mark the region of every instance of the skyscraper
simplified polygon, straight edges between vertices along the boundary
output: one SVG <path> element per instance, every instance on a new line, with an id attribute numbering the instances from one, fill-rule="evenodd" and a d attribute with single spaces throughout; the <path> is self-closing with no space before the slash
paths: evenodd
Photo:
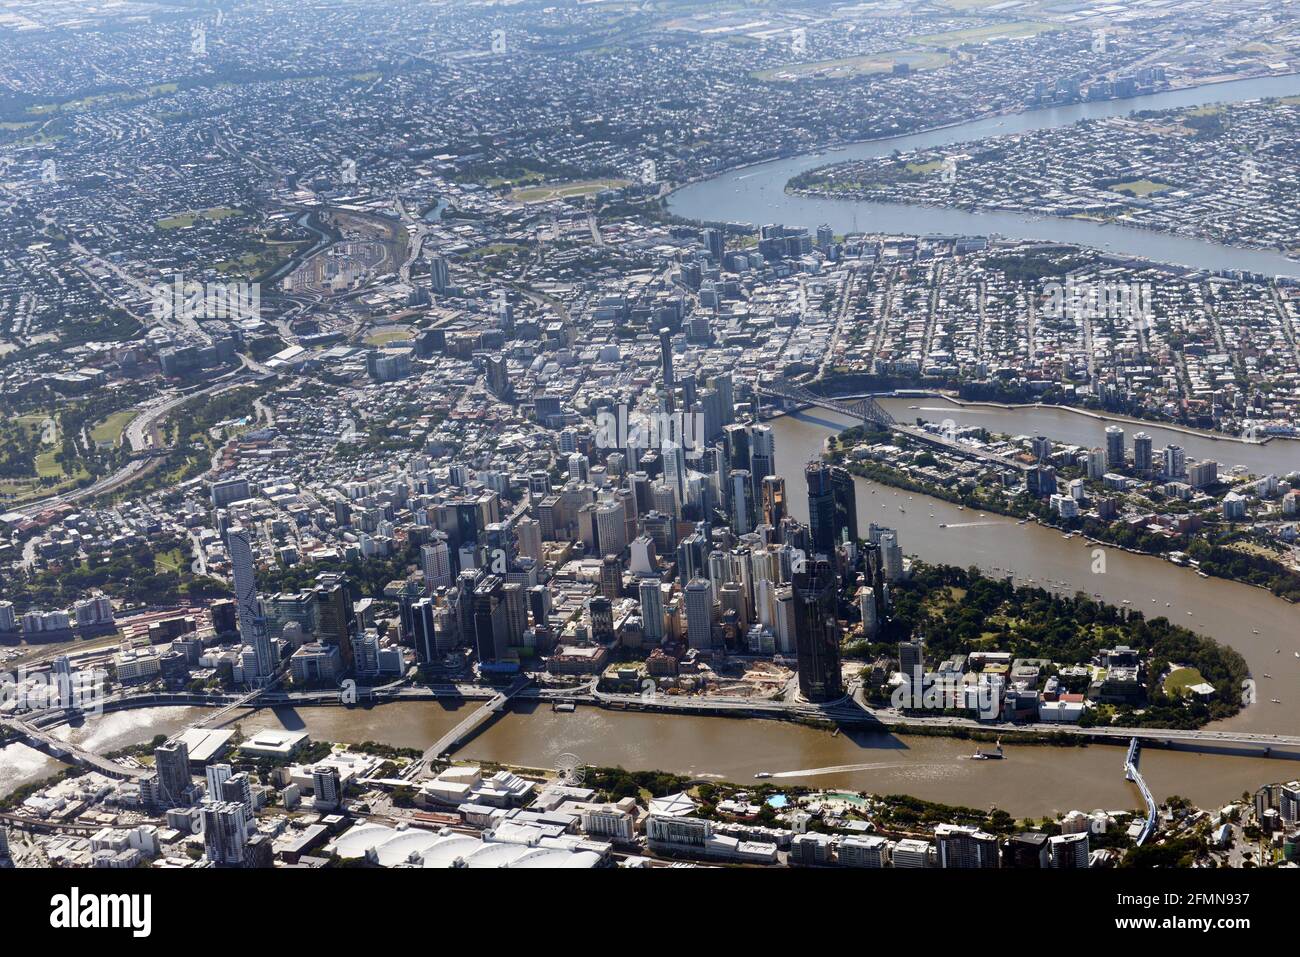
<path id="1" fill-rule="evenodd" d="M 761 479 L 762 485 L 761 497 L 762 519 L 763 523 L 779 530 L 782 519 L 786 517 L 786 491 L 784 478 L 777 475 L 769 474 Z"/>
<path id="2" fill-rule="evenodd" d="M 507 619 L 504 598 L 504 582 L 499 576 L 489 575 L 474 589 L 473 624 L 476 649 L 480 663 L 494 663 L 505 655 L 508 646 L 507 637 Z"/>
<path id="3" fill-rule="evenodd" d="M 622 566 L 618 557 L 612 554 L 608 554 L 603 557 L 600 573 L 599 593 L 612 602 L 618 599 L 622 592 Z"/>
<path id="4" fill-rule="evenodd" d="M 258 601 L 255 567 L 250 534 L 246 529 L 236 526 L 227 531 L 227 541 L 232 567 L 232 580 L 235 596 L 240 635 L 244 643 L 253 648 L 256 656 L 256 678 L 266 678 L 275 671 L 276 664 L 273 644 L 268 634 Z"/>
<path id="5" fill-rule="evenodd" d="M 642 578 L 638 585 L 638 593 L 644 634 L 647 642 L 657 645 L 663 640 L 665 632 L 664 625 L 664 610 L 660 580 L 656 578 Z"/>
<path id="6" fill-rule="evenodd" d="M 192 783 L 189 767 L 189 754 L 187 745 L 181 740 L 169 740 L 155 748 L 155 768 L 157 776 L 159 806 L 166 808 L 185 806 L 189 801 L 189 793 Z"/>
<path id="7" fill-rule="evenodd" d="M 881 531 L 879 546 L 880 550 L 882 574 L 886 582 L 897 582 L 903 580 L 905 576 L 905 568 L 903 562 L 903 553 L 898 541 L 897 531 L 886 529 Z"/>
<path id="8" fill-rule="evenodd" d="M 452 576 L 450 552 L 446 539 L 440 539 L 421 547 L 421 557 L 422 569 L 426 587 L 431 588 L 444 587 L 451 584 Z"/>
<path id="9" fill-rule="evenodd" d="M 1107 427 L 1105 431 L 1106 445 L 1106 458 L 1107 468 L 1112 471 L 1124 468 L 1125 464 L 1125 433 L 1123 429 L 1115 424 Z"/>
<path id="10" fill-rule="evenodd" d="M 337 646 L 340 652 L 342 667 L 345 672 L 351 671 L 355 665 L 352 647 L 352 636 L 355 625 L 355 614 L 353 601 L 348 580 L 344 575 L 326 572 L 317 576 L 314 592 L 317 608 L 318 632 L 324 644 Z"/>
<path id="11" fill-rule="evenodd" d="M 742 469 L 733 469 L 729 475 L 731 492 L 730 499 L 731 506 L 730 517 L 732 528 L 736 535 L 743 535 L 753 530 L 755 522 L 754 517 L 753 485 L 750 471 Z"/>
<path id="12" fill-rule="evenodd" d="M 691 649 L 708 650 L 712 647 L 713 608 L 714 598 L 712 585 L 708 579 L 697 578 L 691 580 L 684 589 L 688 644 Z"/>
<path id="13" fill-rule="evenodd" d="M 438 293 L 445 293 L 450 287 L 449 265 L 446 259 L 440 256 L 433 256 L 430 261 L 430 275 L 432 290 Z"/>
<path id="14" fill-rule="evenodd" d="M 708 543 L 699 525 L 696 531 L 682 539 L 677 548 L 678 580 L 683 589 L 693 579 L 707 574 L 707 565 Z"/>
<path id="15" fill-rule="evenodd" d="M 206 786 L 205 803 L 212 803 L 222 800 L 222 785 L 233 776 L 233 770 L 230 764 L 209 764 L 205 770 Z"/>
<path id="16" fill-rule="evenodd" d="M 627 546 L 627 533 L 626 510 L 621 502 L 610 501 L 597 506 L 595 512 L 597 539 L 602 553 L 621 556 Z"/>
<path id="17" fill-rule="evenodd" d="M 831 481 L 835 511 L 835 524 L 836 542 L 847 540 L 855 543 L 859 539 L 856 503 L 856 487 L 852 474 L 842 467 L 835 466 L 831 468 Z"/>
<path id="18" fill-rule="evenodd" d="M 741 469 L 748 470 L 750 466 L 750 436 L 746 426 L 738 424 L 725 426 L 723 431 L 728 465 L 729 469 Z"/>
<path id="19" fill-rule="evenodd" d="M 798 680 L 801 693 L 809 702 L 826 702 L 843 696 L 839 647 L 839 628 L 836 612 L 836 574 L 832 564 L 824 559 L 807 562 L 805 568 L 794 573 L 792 585 L 795 610 L 795 628 Z"/>
<path id="20" fill-rule="evenodd" d="M 343 791 L 340 772 L 337 767 L 330 765 L 318 765 L 312 769 L 313 803 L 317 809 L 326 810 L 337 808 L 342 801 Z"/>
<path id="21" fill-rule="evenodd" d="M 673 369 L 671 335 L 671 330 L 665 327 L 660 329 L 658 333 L 660 342 L 663 385 L 667 398 L 668 410 L 672 411 L 674 407 L 674 394 L 675 382 Z"/>
<path id="22" fill-rule="evenodd" d="M 860 612 L 864 635 L 869 640 L 873 640 L 878 628 L 878 610 L 876 604 L 876 597 L 874 588 L 867 586 L 863 586 L 858 589 L 856 596 Z"/>
<path id="23" fill-rule="evenodd" d="M 752 474 L 755 485 L 755 501 L 761 501 L 763 484 L 767 476 L 776 474 L 774 433 L 769 425 L 757 424 L 750 427 L 750 461 L 748 467 Z"/>
<path id="24" fill-rule="evenodd" d="M 1166 477 L 1173 479 L 1185 477 L 1187 473 L 1185 452 L 1181 446 L 1171 444 L 1164 449 L 1163 460 L 1163 470 Z"/>
<path id="25" fill-rule="evenodd" d="M 431 598 L 423 597 L 412 604 L 411 611 L 411 636 L 418 660 L 422 665 L 436 660 L 439 656 L 436 639 L 436 615 L 437 607 Z"/>
<path id="26" fill-rule="evenodd" d="M 529 625 L 527 592 L 522 582 L 508 582 L 503 585 L 502 593 L 506 611 L 506 639 L 508 646 L 521 646 L 523 636 Z"/>
<path id="27" fill-rule="evenodd" d="M 592 596 L 588 603 L 588 610 L 591 622 L 591 637 L 593 641 L 605 642 L 612 641 L 615 636 L 613 613 L 611 601 L 602 595 Z"/>
<path id="28" fill-rule="evenodd" d="M 1143 473 L 1151 471 L 1153 467 L 1153 440 L 1150 434 L 1143 432 L 1138 432 L 1134 438 L 1134 469 Z"/>
<path id="29" fill-rule="evenodd" d="M 208 861 L 218 865 L 237 866 L 243 863 L 244 849 L 248 828 L 247 811 L 242 803 L 218 801 L 211 804 L 204 805 L 201 812 L 202 816 L 205 853 Z"/>
<path id="30" fill-rule="evenodd" d="M 820 462 L 810 462 L 805 469 L 808 499 L 810 538 L 814 554 L 829 555 L 834 551 L 836 539 L 835 519 L 836 515 L 835 497 L 831 479 L 830 466 Z"/>
<path id="31" fill-rule="evenodd" d="M 924 669 L 924 654 L 922 642 L 917 640 L 900 642 L 899 649 L 900 670 L 905 682 L 909 682 L 914 692 L 919 692 L 922 688 Z"/>
<path id="32" fill-rule="evenodd" d="M 1000 866 L 998 841 L 995 835 L 967 826 L 948 824 L 936 825 L 935 832 L 938 849 L 940 866 L 946 868 L 996 868 Z"/>

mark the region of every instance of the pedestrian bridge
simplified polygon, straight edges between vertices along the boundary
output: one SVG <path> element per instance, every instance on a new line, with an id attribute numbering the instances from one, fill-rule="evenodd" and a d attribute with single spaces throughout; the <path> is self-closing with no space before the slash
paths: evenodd
<path id="1" fill-rule="evenodd" d="M 1138 737 L 1133 737 L 1130 742 L 1125 762 L 1125 777 L 1136 784 L 1141 792 L 1147 807 L 1147 815 L 1140 833 L 1136 840 L 1136 845 L 1141 846 L 1155 831 L 1157 826 L 1158 810 L 1156 803 L 1138 768 L 1141 746 Z"/>
<path id="2" fill-rule="evenodd" d="M 430 746 L 419 760 L 411 764 L 402 775 L 408 779 L 414 779 L 435 761 L 452 751 L 485 724 L 503 712 L 511 699 L 531 683 L 531 678 L 522 675 L 508 688 L 492 697 Z"/>
<path id="3" fill-rule="evenodd" d="M 129 780 L 138 780 L 146 773 L 145 769 L 120 764 L 98 754 L 57 738 L 52 734 L 28 722 L 14 718 L 2 718 L 0 726 L 14 733 L 26 744 L 59 760 L 75 764 L 114 778 Z"/>

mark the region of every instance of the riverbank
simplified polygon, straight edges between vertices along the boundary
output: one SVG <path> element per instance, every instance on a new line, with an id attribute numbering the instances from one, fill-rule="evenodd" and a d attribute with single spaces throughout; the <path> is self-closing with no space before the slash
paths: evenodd
<path id="1" fill-rule="evenodd" d="M 1129 527 L 1116 522 L 1102 522 L 1086 519 L 1062 520 L 1040 501 L 977 496 L 980 486 L 965 494 L 954 488 L 914 478 L 891 465 L 872 460 L 843 462 L 852 473 L 865 480 L 946 501 L 963 508 L 996 514 L 1048 528 L 1067 536 L 1080 535 L 1089 543 L 1117 549 L 1133 554 L 1160 558 L 1209 576 L 1262 589 L 1291 604 L 1296 604 L 1300 594 L 1300 573 L 1278 562 L 1259 555 L 1235 552 L 1224 542 L 1212 542 L 1193 533 L 1183 534 L 1177 539 L 1155 534 L 1135 535 Z M 1172 562 L 1169 555 L 1194 547 L 1198 541 L 1208 550 L 1200 559 Z M 837 445 L 852 442 L 855 429 L 849 429 L 837 436 Z"/>
<path id="2" fill-rule="evenodd" d="M 1122 116 L 1134 110 L 1153 110 L 1297 95 L 1300 91 L 1296 73 L 1227 79 L 1119 100 L 1089 101 L 1060 107 L 1038 108 L 939 125 L 930 129 L 853 142 L 836 143 L 784 158 L 767 158 L 686 182 L 667 193 L 668 213 L 692 222 L 737 223 L 771 222 L 814 229 L 825 223 L 837 233 L 863 232 L 858 217 L 871 224 L 869 231 L 902 235 L 970 235 L 999 236 L 1014 240 L 1055 242 L 1091 248 L 1156 264 L 1167 263 L 1216 273 L 1235 270 L 1275 276 L 1300 276 L 1300 264 L 1281 254 L 1110 224 L 1102 225 L 1058 217 L 1041 221 L 1002 212 L 973 213 L 932 207 L 846 202 L 786 195 L 785 184 L 801 173 L 826 164 L 826 151 L 837 150 L 845 160 L 887 156 L 896 150 L 934 148 L 1001 135 L 1072 124 L 1079 120 Z"/>
<path id="3" fill-rule="evenodd" d="M 1110 412 L 1100 412 L 1075 406 L 1055 403 L 1034 402 L 1028 403 L 1009 403 L 992 400 L 966 399 L 942 390 L 919 390 L 905 398 L 936 398 L 964 408 L 992 407 L 1011 412 L 1042 409 L 1063 411 L 1082 416 L 1101 422 L 1138 426 L 1152 426 L 1168 431 L 1216 442 L 1223 442 L 1254 446 L 1267 446 L 1273 442 L 1297 444 L 1296 452 L 1300 454 L 1300 436 L 1268 435 L 1258 439 L 1248 439 L 1222 432 L 1191 427 L 1161 419 L 1140 417 Z"/>
<path id="4" fill-rule="evenodd" d="M 920 136 L 934 134 L 978 123 L 985 123 L 1047 111 L 1053 108 L 1024 106 L 1018 109 L 1003 111 L 988 111 L 945 123 L 919 126 L 902 133 L 824 143 L 810 149 L 785 149 L 764 158 L 733 165 L 720 172 L 715 170 L 696 174 L 672 185 L 660 198 L 666 200 L 676 193 L 689 187 L 717 179 L 722 176 L 743 172 L 768 165 L 808 156 L 820 157 L 834 151 L 842 151 L 854 147 L 884 145 Z M 1140 94 L 1129 97 L 1115 97 L 1102 101 L 1089 101 L 1093 103 L 1118 103 L 1168 94 L 1175 94 L 1199 90 L 1209 90 L 1222 85 L 1280 78 L 1300 77 L 1300 71 L 1284 73 L 1263 73 L 1253 76 L 1212 79 L 1204 82 L 1171 87 L 1151 94 Z"/>
<path id="5" fill-rule="evenodd" d="M 965 203 L 947 204 L 919 201 L 906 201 L 866 190 L 843 190 L 831 191 L 808 186 L 794 186 L 792 180 L 785 188 L 789 195 L 814 200 L 867 203 L 897 206 L 903 208 L 921 208 L 956 211 L 977 215 L 984 213 L 995 213 L 1027 215 L 1022 207 L 1012 205 Z M 1216 242 L 1212 234 L 1196 232 L 1184 233 L 1155 227 L 1139 220 L 1125 220 L 1122 225 L 1118 218 L 1104 219 L 1093 217 L 1079 217 L 1080 221 L 1102 226 L 1116 225 L 1153 234 L 1204 242 Z M 1290 260 L 1300 267 L 1300 260 L 1290 254 L 1288 245 L 1271 246 L 1261 243 L 1221 242 L 1223 246 L 1235 249 L 1276 253 Z M 812 169 L 800 175 L 807 176 L 849 165 L 850 161 L 841 161 Z M 1029 213 L 1036 221 L 1050 218 L 1044 213 Z"/>

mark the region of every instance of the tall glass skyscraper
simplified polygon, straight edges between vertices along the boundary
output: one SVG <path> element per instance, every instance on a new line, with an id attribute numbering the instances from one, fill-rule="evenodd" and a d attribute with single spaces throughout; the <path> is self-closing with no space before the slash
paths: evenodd
<path id="1" fill-rule="evenodd" d="M 833 700 L 844 695 L 840 665 L 839 628 L 836 613 L 836 574 L 833 565 L 827 560 L 808 561 L 803 569 L 794 573 L 792 582 L 795 611 L 795 628 L 798 680 L 801 693 L 809 702 L 822 702 Z"/>

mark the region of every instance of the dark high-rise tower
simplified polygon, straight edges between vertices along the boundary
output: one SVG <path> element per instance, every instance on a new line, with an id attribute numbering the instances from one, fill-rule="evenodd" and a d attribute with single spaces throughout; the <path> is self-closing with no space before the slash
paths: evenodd
<path id="1" fill-rule="evenodd" d="M 845 469 L 813 461 L 805 469 L 809 500 L 809 521 L 811 542 L 814 553 L 832 555 L 837 544 L 845 539 L 858 540 L 858 527 L 856 505 L 856 490 L 852 474 Z"/>
<path id="2" fill-rule="evenodd" d="M 318 632 L 323 644 L 338 646 L 340 653 L 343 670 L 350 673 L 354 666 L 352 639 L 355 628 L 355 618 L 354 605 L 348 580 L 345 576 L 333 573 L 323 573 L 317 576 L 314 594 L 317 605 Z"/>
<path id="3" fill-rule="evenodd" d="M 805 469 L 809 508 L 809 524 L 811 545 L 814 553 L 829 556 L 834 550 L 836 539 L 836 512 L 834 488 L 832 483 L 830 466 L 818 462 L 810 462 Z"/>
<path id="4" fill-rule="evenodd" d="M 836 574 L 832 563 L 824 560 L 813 560 L 794 573 L 792 582 L 795 611 L 795 627 L 798 679 L 801 693 L 809 702 L 824 702 L 843 696 L 839 648 L 839 627 L 836 614 Z"/>
<path id="5" fill-rule="evenodd" d="M 750 470 L 750 438 L 748 429 L 742 424 L 732 424 L 724 428 L 723 432 L 727 457 L 730 469 Z"/>
<path id="6" fill-rule="evenodd" d="M 474 590 L 473 616 L 476 652 L 481 663 L 491 663 L 501 660 L 507 649 L 507 631 L 506 608 L 504 598 L 504 581 L 500 576 L 488 575 Z"/>
<path id="7" fill-rule="evenodd" d="M 660 329 L 658 334 L 660 340 L 663 383 L 667 398 L 669 412 L 673 410 L 675 384 L 672 357 L 671 332 L 667 327 Z"/>
<path id="8" fill-rule="evenodd" d="M 846 538 L 851 541 L 858 541 L 858 526 L 856 504 L 856 488 L 852 474 L 842 467 L 834 466 L 831 470 L 831 479 L 835 508 L 835 520 L 836 542 Z"/>

